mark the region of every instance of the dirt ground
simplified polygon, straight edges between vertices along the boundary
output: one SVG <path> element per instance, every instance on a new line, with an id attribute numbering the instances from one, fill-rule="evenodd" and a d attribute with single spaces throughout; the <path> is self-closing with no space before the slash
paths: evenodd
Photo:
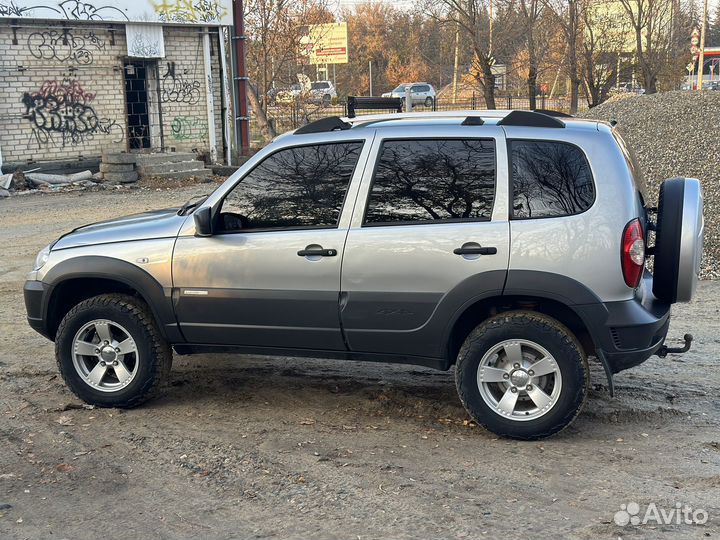
<path id="1" fill-rule="evenodd" d="M 617 396 L 610 399 L 602 372 L 593 369 L 593 388 L 583 413 L 569 429 L 546 441 L 529 443 L 501 440 L 470 422 L 455 393 L 453 374 L 406 366 L 285 358 L 257 358 L 210 355 L 175 358 L 171 383 L 163 397 L 134 410 L 86 409 L 65 387 L 56 372 L 52 344 L 31 330 L 25 320 L 21 286 L 38 250 L 63 232 L 84 223 L 181 202 L 208 189 L 209 185 L 170 190 L 32 195 L 0 200 L 0 539 L 311 538 L 718 538 L 720 534 L 720 282 L 702 282 L 694 303 L 676 307 L 670 336 L 692 332 L 696 339 L 691 353 L 652 361 L 616 377 Z M 707 524 L 618 526 L 613 515 L 631 501 L 641 505 L 641 518 L 650 503 L 668 512 L 678 503 L 708 512 Z"/>

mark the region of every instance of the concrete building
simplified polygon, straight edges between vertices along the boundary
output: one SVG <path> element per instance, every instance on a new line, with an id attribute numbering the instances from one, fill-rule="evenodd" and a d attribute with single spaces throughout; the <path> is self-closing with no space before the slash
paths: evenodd
<path id="1" fill-rule="evenodd" d="M 224 161 L 229 152 L 232 120 L 228 47 L 228 26 L 232 24 L 232 0 L 161 0 L 103 0 L 82 2 L 75 0 L 0 0 L 0 162 L 5 169 L 31 162 L 97 160 L 103 151 L 191 151 L 209 156 L 213 162 Z"/>

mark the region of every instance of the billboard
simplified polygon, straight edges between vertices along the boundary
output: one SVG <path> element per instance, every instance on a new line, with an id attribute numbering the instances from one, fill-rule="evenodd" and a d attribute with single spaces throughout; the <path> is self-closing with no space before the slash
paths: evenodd
<path id="1" fill-rule="evenodd" d="M 20 18 L 54 20 L 85 21 L 160 23 L 214 25 L 232 25 L 232 0 L 89 0 L 85 1 L 75 0 L 0 0 L 0 18 Z"/>
<path id="2" fill-rule="evenodd" d="M 307 35 L 301 38 L 302 54 L 309 57 L 309 64 L 341 64 L 348 63 L 348 45 L 347 22 L 340 22 L 338 23 L 333 23 L 313 25 L 309 25 Z"/>

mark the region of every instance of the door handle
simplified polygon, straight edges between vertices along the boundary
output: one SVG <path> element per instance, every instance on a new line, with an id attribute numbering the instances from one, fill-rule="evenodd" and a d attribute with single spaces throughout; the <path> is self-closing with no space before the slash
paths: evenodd
<path id="1" fill-rule="evenodd" d="M 478 246 L 476 247 L 472 246 L 464 247 L 457 248 L 453 250 L 453 253 L 457 255 L 492 255 L 497 254 L 497 247 L 484 247 Z"/>
<path id="2" fill-rule="evenodd" d="M 337 250 L 333 249 L 324 249 L 321 247 L 315 247 L 307 246 L 306 248 L 297 252 L 297 255 L 305 257 L 314 256 L 332 257 L 337 255 Z"/>

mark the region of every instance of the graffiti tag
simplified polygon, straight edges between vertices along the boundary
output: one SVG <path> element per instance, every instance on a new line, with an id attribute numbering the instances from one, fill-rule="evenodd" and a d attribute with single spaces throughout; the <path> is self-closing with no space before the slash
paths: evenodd
<path id="1" fill-rule="evenodd" d="M 151 0 L 159 19 L 164 22 L 194 23 L 207 22 L 219 22 L 227 13 L 227 9 L 217 0 L 163 0 L 156 2 Z"/>
<path id="2" fill-rule="evenodd" d="M 45 81 L 36 92 L 24 93 L 21 101 L 25 106 L 23 117 L 29 121 L 32 127 L 31 141 L 37 142 L 39 148 L 46 145 L 65 147 L 67 145 L 78 145 L 89 141 L 97 134 L 113 135 L 113 143 L 121 142 L 124 138 L 124 128 L 111 119 L 100 119 L 91 104 L 96 94 L 85 90 L 77 80 L 68 81 Z"/>
<path id="3" fill-rule="evenodd" d="M 175 62 L 168 62 L 166 73 L 162 76 L 161 87 L 161 101 L 168 102 L 183 103 L 189 105 L 194 105 L 199 103 L 201 94 L 200 91 L 200 82 L 196 80 L 186 80 L 183 74 L 176 73 Z"/>
<path id="4" fill-rule="evenodd" d="M 180 116 L 176 116 L 171 123 L 171 130 L 173 138 L 178 141 L 191 140 L 205 140 L 208 134 L 208 129 L 206 123 L 196 117 Z"/>
<path id="5" fill-rule="evenodd" d="M 34 57 L 43 60 L 74 61 L 82 65 L 93 64 L 93 50 L 100 51 L 105 49 L 105 42 L 98 37 L 94 32 L 89 32 L 83 35 L 76 35 L 68 30 L 60 32 L 54 30 L 35 32 L 28 37 L 28 49 Z"/>
<path id="6" fill-rule="evenodd" d="M 5 2 L 0 2 L 0 16 L 13 16 L 20 17 L 37 15 L 36 12 L 46 10 L 70 20 L 76 20 L 95 21 L 102 20 L 106 17 L 118 19 L 118 15 L 125 20 L 129 20 L 126 14 L 120 9 L 112 5 L 96 6 L 90 3 L 84 2 L 77 0 L 65 0 L 57 4 L 57 7 L 45 5 L 23 6 L 19 6 L 12 0 L 9 3 Z"/>

